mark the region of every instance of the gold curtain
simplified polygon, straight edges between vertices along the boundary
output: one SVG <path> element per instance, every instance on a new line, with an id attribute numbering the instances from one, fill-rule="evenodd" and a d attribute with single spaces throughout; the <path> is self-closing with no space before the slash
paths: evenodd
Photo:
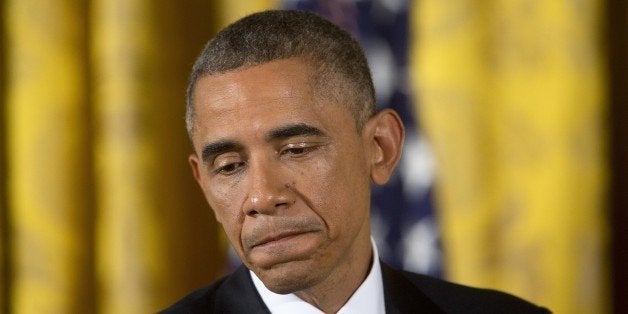
<path id="1" fill-rule="evenodd" d="M 571 1 L 522 0 L 456 1 L 423 0 L 417 2 L 413 12 L 414 46 L 414 86 L 418 93 L 419 116 L 437 155 L 438 172 L 437 199 L 445 253 L 445 270 L 451 279 L 463 283 L 506 290 L 547 306 L 557 313 L 603 313 L 608 311 L 606 206 L 605 201 L 607 181 L 605 116 L 606 112 L 605 67 L 601 42 L 604 4 L 601 0 Z"/>
<path id="2" fill-rule="evenodd" d="M 252 13 L 270 9 L 279 8 L 281 0 L 225 0 L 217 2 L 217 14 L 220 18 L 219 23 L 221 28 L 238 19 Z"/>
<path id="3" fill-rule="evenodd" d="M 0 0 L 3 23 L 1 27 L 0 110 L 0 177 L 1 242 L 0 312 L 23 313 L 150 313 L 165 307 L 192 290 L 208 283 L 223 272 L 225 246 L 219 235 L 220 231 L 190 172 L 186 157 L 191 152 L 184 126 L 184 101 L 187 76 L 194 59 L 204 44 L 227 19 L 225 13 L 234 2 L 215 3 L 211 1 L 81 0 Z M 256 3 L 256 9 L 271 2 Z"/>
<path id="4" fill-rule="evenodd" d="M 90 299 L 93 292 L 92 270 L 89 250 L 94 240 L 89 231 L 93 220 L 89 210 L 90 192 L 83 189 L 89 184 L 89 133 L 78 131 L 85 129 L 87 90 L 84 38 L 84 20 L 80 16 L 82 9 L 78 1 L 15 1 L 6 3 L 6 111 L 8 168 L 7 179 L 10 216 L 12 256 L 11 274 L 13 278 L 12 306 L 25 312 L 34 313 L 45 309 L 54 312 L 71 312 L 92 306 L 80 300 Z"/>

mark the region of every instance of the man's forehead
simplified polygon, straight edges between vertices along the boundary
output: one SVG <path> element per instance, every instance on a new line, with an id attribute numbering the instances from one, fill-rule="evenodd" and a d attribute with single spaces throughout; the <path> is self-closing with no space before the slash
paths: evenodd
<path id="1" fill-rule="evenodd" d="M 281 72 L 282 75 L 287 76 L 309 78 L 315 73 L 316 69 L 314 62 L 300 57 L 292 57 L 290 58 L 278 59 L 266 62 L 238 67 L 233 69 L 221 72 L 207 73 L 200 76 L 199 81 L 203 79 L 220 78 L 218 79 L 231 80 L 237 79 L 240 77 L 246 77 L 252 79 L 257 79 L 261 81 L 266 81 L 269 77 L 267 76 L 259 77 L 255 75 L 256 73 L 265 72 L 269 70 L 273 73 L 277 73 Z M 282 70 L 290 70 L 288 71 L 280 71 Z"/>
<path id="2" fill-rule="evenodd" d="M 257 138 L 261 139 L 260 135 L 271 129 L 287 124 L 306 124 L 315 126 L 323 130 L 331 130 L 342 125 L 354 126 L 352 114 L 347 107 L 338 103 L 334 97 L 321 97 L 320 93 L 314 93 L 315 84 L 312 84 L 312 68 L 309 63 L 300 59 L 294 58 L 274 61 L 225 73 L 208 75 L 199 79 L 195 88 L 194 101 L 196 109 L 195 128 L 196 137 L 203 142 L 236 137 L 247 139 Z M 346 121 L 340 118 L 348 115 L 352 116 Z M 339 115 L 337 109 L 348 111 Z"/>
<path id="3" fill-rule="evenodd" d="M 309 68 L 305 63 L 291 59 L 286 59 L 267 63 L 255 66 L 223 73 L 207 75 L 199 79 L 194 90 L 194 98 L 197 109 L 201 107 L 210 107 L 207 109 L 215 109 L 249 102 L 262 101 L 273 101 L 273 98 L 312 97 Z"/>

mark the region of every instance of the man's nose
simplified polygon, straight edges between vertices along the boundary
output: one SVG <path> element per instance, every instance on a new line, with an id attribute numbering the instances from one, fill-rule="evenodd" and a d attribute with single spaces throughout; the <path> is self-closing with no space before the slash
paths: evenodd
<path id="1" fill-rule="evenodd" d="M 276 213 L 276 211 L 290 207 L 295 201 L 294 194 L 291 189 L 291 185 L 288 179 L 282 170 L 279 161 L 267 160 L 250 161 L 247 177 L 249 189 L 248 196 L 243 209 L 245 215 L 252 216 L 256 216 L 260 214 L 271 215 Z"/>

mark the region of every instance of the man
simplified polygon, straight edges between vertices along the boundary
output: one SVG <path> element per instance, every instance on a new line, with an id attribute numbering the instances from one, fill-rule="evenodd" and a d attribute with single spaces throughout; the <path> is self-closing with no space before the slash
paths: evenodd
<path id="1" fill-rule="evenodd" d="M 195 151 L 189 158 L 193 173 L 215 215 L 244 264 L 232 274 L 188 296 L 165 311 L 169 313 L 206 313 L 210 312 L 255 313 L 343 313 L 542 312 L 546 311 L 511 295 L 461 286 L 423 276 L 395 270 L 380 261 L 369 232 L 370 184 L 386 184 L 399 160 L 405 130 L 397 114 L 391 110 L 375 111 L 374 89 L 365 57 L 359 45 L 345 32 L 316 15 L 297 11 L 268 11 L 247 16 L 222 30 L 206 47 L 194 65 L 188 89 L 187 126 Z"/>

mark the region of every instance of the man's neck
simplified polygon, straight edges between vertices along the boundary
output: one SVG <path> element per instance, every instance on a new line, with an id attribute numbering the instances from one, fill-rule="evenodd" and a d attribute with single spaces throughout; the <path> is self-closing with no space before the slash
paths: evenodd
<path id="1" fill-rule="evenodd" d="M 373 262 L 373 253 L 369 236 L 368 245 L 358 245 L 353 252 L 346 252 L 360 258 L 349 258 L 350 262 L 339 265 L 333 271 L 324 281 L 310 288 L 295 292 L 296 296 L 318 308 L 325 313 L 336 313 L 350 298 L 366 278 Z"/>

